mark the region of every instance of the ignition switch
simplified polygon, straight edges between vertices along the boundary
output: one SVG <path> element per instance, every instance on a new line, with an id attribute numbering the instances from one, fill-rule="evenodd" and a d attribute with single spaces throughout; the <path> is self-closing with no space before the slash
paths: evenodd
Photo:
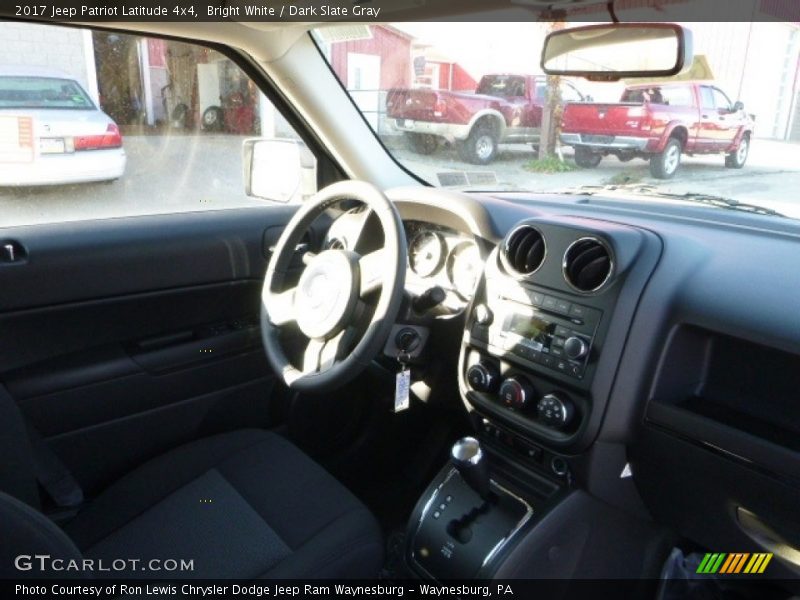
<path id="1" fill-rule="evenodd" d="M 419 334 L 414 328 L 406 327 L 397 332 L 395 339 L 395 344 L 400 351 L 409 354 L 413 353 L 419 346 L 422 339 Z"/>

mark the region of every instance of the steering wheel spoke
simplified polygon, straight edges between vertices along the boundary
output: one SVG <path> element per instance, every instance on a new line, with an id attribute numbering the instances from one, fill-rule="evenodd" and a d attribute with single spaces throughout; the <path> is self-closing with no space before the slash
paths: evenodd
<path id="1" fill-rule="evenodd" d="M 378 289 L 382 286 L 385 268 L 391 268 L 387 263 L 387 254 L 383 248 L 377 250 L 362 256 L 359 258 L 360 282 L 360 296 L 363 297 Z"/>
<path id="2" fill-rule="evenodd" d="M 279 327 L 296 321 L 296 313 L 294 307 L 294 297 L 296 292 L 296 288 L 292 288 L 281 292 L 270 292 L 265 294 L 262 300 L 266 308 L 269 319 L 272 324 Z"/>
<path id="3" fill-rule="evenodd" d="M 357 338 L 359 330 L 357 327 L 347 327 L 329 340 L 310 339 L 304 352 L 302 374 L 311 374 L 321 372 L 326 370 L 345 357 L 348 350 L 352 345 L 353 340 Z"/>
<path id="4" fill-rule="evenodd" d="M 303 355 L 302 373 L 305 375 L 319 372 L 322 368 L 322 355 L 325 345 L 325 340 L 313 339 L 313 338 L 309 340 Z"/>

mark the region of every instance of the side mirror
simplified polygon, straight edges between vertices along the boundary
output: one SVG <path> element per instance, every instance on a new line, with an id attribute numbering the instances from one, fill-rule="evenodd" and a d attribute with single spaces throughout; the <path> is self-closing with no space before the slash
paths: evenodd
<path id="1" fill-rule="evenodd" d="M 732 111 L 734 112 L 744 111 L 744 106 L 743 102 L 739 101 L 738 101 L 734 103 Z"/>
<path id="2" fill-rule="evenodd" d="M 584 96 L 584 102 L 586 102 L 590 103 L 594 102 L 594 99 L 592 95 L 587 94 L 587 95 Z"/>
<path id="3" fill-rule="evenodd" d="M 243 141 L 243 169 L 245 192 L 249 196 L 282 203 L 301 202 L 317 192 L 317 169 L 316 158 L 302 141 L 290 139 L 268 138 L 253 138 Z"/>
<path id="4" fill-rule="evenodd" d="M 693 48 L 691 31 L 677 24 L 665 23 L 613 23 L 615 24 L 592 25 L 560 30 L 550 33 L 545 40 L 541 58 L 541 67 L 546 74 L 566 76 L 581 77 L 594 81 L 618 81 L 624 78 L 647 77 L 668 77 L 680 73 L 693 62 Z"/>

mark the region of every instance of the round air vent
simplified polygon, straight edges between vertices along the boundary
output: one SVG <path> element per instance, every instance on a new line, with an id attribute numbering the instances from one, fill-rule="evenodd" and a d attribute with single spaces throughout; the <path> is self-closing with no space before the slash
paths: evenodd
<path id="1" fill-rule="evenodd" d="M 501 254 L 501 260 L 506 270 L 513 274 L 527 276 L 533 274 L 542 266 L 546 253 L 546 246 L 544 238 L 540 231 L 531 226 L 523 225 L 514 230 L 506 239 Z"/>
<path id="2" fill-rule="evenodd" d="M 565 278 L 568 284 L 578 291 L 585 293 L 595 292 L 604 286 L 611 276 L 613 268 L 613 261 L 611 253 L 606 244 L 595 238 L 583 238 L 571 244 L 564 255 L 563 270 Z"/>

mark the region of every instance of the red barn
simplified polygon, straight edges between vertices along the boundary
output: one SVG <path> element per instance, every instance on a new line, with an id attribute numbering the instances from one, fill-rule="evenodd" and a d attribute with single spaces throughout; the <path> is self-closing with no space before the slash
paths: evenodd
<path id="1" fill-rule="evenodd" d="M 371 26 L 355 24 L 320 30 L 332 68 L 348 90 L 371 125 L 381 134 L 393 132 L 384 122 L 386 91 L 398 87 L 428 87 L 439 89 L 474 91 L 476 81 L 461 67 L 446 57 L 441 56 L 426 45 L 416 44 L 412 36 L 390 25 L 377 25 Z"/>

